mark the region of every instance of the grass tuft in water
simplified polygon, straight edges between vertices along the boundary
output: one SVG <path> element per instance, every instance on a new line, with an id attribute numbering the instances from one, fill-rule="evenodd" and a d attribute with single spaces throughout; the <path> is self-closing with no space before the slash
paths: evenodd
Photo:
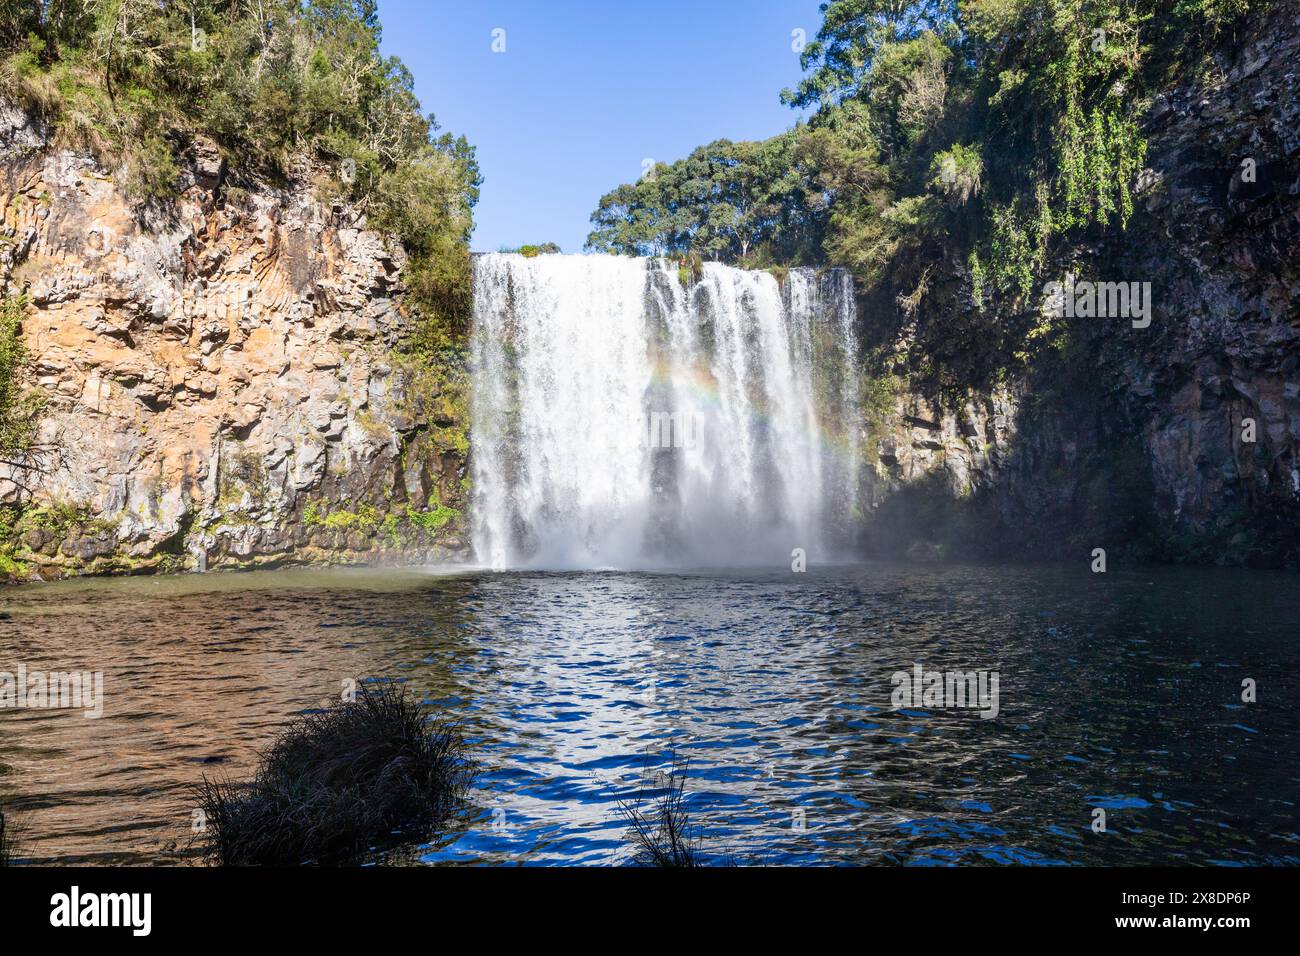
<path id="1" fill-rule="evenodd" d="M 206 819 L 202 839 L 207 858 L 221 866 L 322 864 L 339 865 L 361 862 L 374 848 L 425 839 L 454 813 L 474 775 L 463 738 L 455 724 L 429 720 L 423 708 L 402 688 L 365 689 L 353 702 L 342 702 L 295 720 L 260 758 L 253 781 L 245 783 L 206 779 L 194 789 Z"/>
<path id="2" fill-rule="evenodd" d="M 13 865 L 16 854 L 16 847 L 18 832 L 18 828 L 11 813 L 8 817 L 0 807 L 0 867 Z"/>
<path id="3" fill-rule="evenodd" d="M 643 787 L 632 801 L 618 801 L 619 812 L 629 826 L 629 832 L 638 847 L 636 863 L 646 866 L 673 867 L 697 867 L 702 864 L 698 837 L 684 807 L 684 793 L 687 765 L 673 754 L 670 770 L 656 780 L 658 795 L 650 799 L 648 808 L 642 809 L 650 795 Z"/>

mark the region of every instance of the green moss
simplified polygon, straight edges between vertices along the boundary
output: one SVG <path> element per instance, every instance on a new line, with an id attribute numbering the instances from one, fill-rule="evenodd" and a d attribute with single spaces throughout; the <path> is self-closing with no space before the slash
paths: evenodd
<path id="1" fill-rule="evenodd" d="M 21 579 L 26 577 L 29 572 L 28 566 L 24 563 L 15 559 L 9 554 L 0 550 L 0 577 L 8 577 L 10 576 Z"/>
<path id="2" fill-rule="evenodd" d="M 390 427 L 384 422 L 378 419 L 370 408 L 366 407 L 360 410 L 355 416 L 356 423 L 366 431 L 372 438 L 385 439 L 392 433 Z"/>
<path id="3" fill-rule="evenodd" d="M 32 449 L 39 417 L 45 401 L 41 393 L 23 388 L 22 379 L 30 358 L 22 337 L 21 328 L 26 299 L 7 297 L 0 301 L 0 458 L 21 462 L 25 460 Z"/>
<path id="4" fill-rule="evenodd" d="M 461 512 L 433 501 L 429 510 L 418 510 L 407 505 L 398 505 L 383 509 L 369 502 L 350 507 L 343 503 L 329 504 L 321 501 L 308 503 L 303 513 L 304 523 L 309 527 L 335 532 L 358 532 L 368 537 L 378 537 L 389 546 L 396 548 L 404 547 L 423 537 L 432 536 L 459 517 Z"/>
<path id="5" fill-rule="evenodd" d="M 368 535 L 373 533 L 383 520 L 378 509 L 374 505 L 366 503 L 359 505 L 355 509 L 344 507 L 342 503 L 331 505 L 323 501 L 309 502 L 304 508 L 303 521 L 306 526 L 313 528 L 320 528 L 331 531 L 351 531 L 356 530 Z"/>
<path id="6" fill-rule="evenodd" d="M 328 513 L 324 518 L 322 524 L 327 530 L 357 530 L 367 534 L 373 533 L 380 520 L 377 509 L 373 505 L 363 504 L 355 511 L 339 509 Z"/>
<path id="7" fill-rule="evenodd" d="M 440 448 L 454 451 L 463 457 L 467 456 L 469 451 L 469 437 L 467 424 L 458 423 L 451 426 L 434 428 L 430 430 L 431 437 Z"/>
<path id="8" fill-rule="evenodd" d="M 986 274 L 984 267 L 979 257 L 977 250 L 972 249 L 968 257 L 968 270 L 970 274 L 972 300 L 977 308 L 984 309 L 984 294 Z"/>
<path id="9" fill-rule="evenodd" d="M 466 349 L 448 349 L 435 353 L 408 351 L 397 354 L 392 361 L 400 377 L 400 396 L 396 411 L 414 421 L 430 422 L 426 432 L 439 451 L 452 451 L 463 457 L 468 456 L 471 384 Z M 402 450 L 404 456 L 412 436 L 405 436 Z"/>
<path id="10" fill-rule="evenodd" d="M 0 507 L 0 577 L 14 576 L 20 579 L 33 575 L 38 567 L 52 559 L 31 550 L 25 540 L 29 533 L 37 532 L 58 544 L 69 538 L 91 538 L 113 536 L 117 530 L 116 522 L 96 516 L 89 506 L 67 502 Z M 61 556 L 57 563 L 69 571 L 108 569 L 117 556 L 110 555 L 83 562 L 73 557 Z"/>
<path id="11" fill-rule="evenodd" d="M 903 388 L 904 382 L 899 376 L 892 374 L 876 374 L 865 376 L 861 384 L 860 400 L 864 418 L 872 433 L 886 424 L 895 414 L 898 396 Z"/>
<path id="12" fill-rule="evenodd" d="M 431 511 L 416 511 L 408 508 L 407 519 L 414 527 L 427 532 L 438 531 L 461 514 L 458 510 L 443 505 L 439 505 Z"/>

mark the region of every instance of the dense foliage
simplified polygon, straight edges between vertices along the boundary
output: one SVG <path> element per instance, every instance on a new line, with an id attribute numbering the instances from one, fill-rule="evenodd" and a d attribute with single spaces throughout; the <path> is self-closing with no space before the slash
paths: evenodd
<path id="1" fill-rule="evenodd" d="M 974 338 L 1004 357 L 1014 357 L 1030 340 L 1049 337 L 1028 305 L 1030 293 L 1059 243 L 1122 232 L 1134 211 L 1133 190 L 1147 150 L 1137 120 L 1152 93 L 1230 34 L 1253 0 L 836 0 L 822 5 L 824 24 L 801 54 L 805 78 L 781 99 L 812 114 L 789 131 L 764 142 L 717 141 L 672 164 L 658 164 L 636 183 L 620 186 L 600 200 L 587 248 L 641 255 L 699 256 L 748 265 L 828 263 L 851 268 L 864 292 L 893 288 L 902 316 L 915 316 L 942 262 L 955 260 L 973 316 L 928 330 L 947 341 L 922 341 L 927 329 L 916 329 L 920 361 L 939 364 L 968 352 Z M 966 372 L 931 368 L 937 380 L 959 381 Z M 996 307 L 999 323 L 985 318 Z"/>
<path id="2" fill-rule="evenodd" d="M 467 242 L 480 181 L 473 150 L 463 138 L 439 133 L 436 121 L 421 114 L 410 73 L 398 60 L 379 54 L 380 29 L 375 0 L 8 0 L 0 6 L 0 94 L 45 118 L 64 141 L 90 147 L 104 164 L 117 171 L 129 196 L 143 204 L 165 205 L 178 188 L 178 154 L 195 133 L 215 137 L 237 178 L 281 176 L 303 157 L 324 173 L 322 187 L 328 195 L 344 195 L 377 226 L 400 238 L 408 254 L 407 281 L 414 302 L 430 321 L 425 330 L 435 341 L 464 321 L 470 288 Z"/>
<path id="3" fill-rule="evenodd" d="M 37 416 L 43 401 L 37 393 L 22 387 L 20 373 L 29 359 L 21 336 L 22 300 L 7 298 L 0 302 L 0 463 L 24 466 L 33 441 Z"/>
<path id="4" fill-rule="evenodd" d="M 498 252 L 520 254 L 528 258 L 533 258 L 539 255 L 552 254 L 558 254 L 562 252 L 561 247 L 557 244 L 549 241 L 538 244 L 526 244 L 516 247 L 503 246 L 499 247 Z"/>
<path id="5" fill-rule="evenodd" d="M 712 259 L 744 262 L 756 256 L 790 261 L 815 244 L 820 223 L 814 212 L 823 196 L 799 166 L 795 152 L 799 139 L 793 132 L 762 142 L 733 142 L 722 139 L 694 150 L 687 158 L 671 164 L 657 163 L 639 182 L 619 187 L 601 199 L 587 244 L 588 250 L 649 255 L 696 254 Z"/>

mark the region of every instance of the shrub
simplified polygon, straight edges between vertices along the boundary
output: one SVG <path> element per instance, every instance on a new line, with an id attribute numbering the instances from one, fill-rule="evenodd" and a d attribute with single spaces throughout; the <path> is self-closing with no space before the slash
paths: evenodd
<path id="1" fill-rule="evenodd" d="M 23 315 L 23 300 L 16 298 L 5 298 L 0 304 L 0 460 L 20 464 L 31 447 L 36 428 L 36 421 L 44 402 L 38 393 L 25 390 L 21 387 L 20 374 L 28 360 L 28 354 L 21 336 L 21 323 Z"/>
<path id="2" fill-rule="evenodd" d="M 955 143 L 950 149 L 935 154 L 930 165 L 930 185 L 955 204 L 964 205 L 980 192 L 983 173 L 982 158 L 976 149 Z"/>
<path id="3" fill-rule="evenodd" d="M 17 833 L 18 828 L 15 824 L 11 814 L 7 817 L 4 811 L 0 808 L 0 867 L 10 866 L 14 862 Z"/>
<path id="4" fill-rule="evenodd" d="M 427 532 L 437 531 L 459 516 L 459 511 L 444 505 L 438 505 L 431 510 L 423 512 L 408 508 L 407 515 L 409 521 L 414 527 Z"/>
<path id="5" fill-rule="evenodd" d="M 686 779 L 686 763 L 680 763 L 674 754 L 669 772 L 660 779 L 659 794 L 651 800 L 649 810 L 641 809 L 649 794 L 642 788 L 631 801 L 619 801 L 618 807 L 638 848 L 636 859 L 640 865 L 666 867 L 696 867 L 700 865 L 698 838 L 684 808 L 684 787 Z"/>
<path id="6" fill-rule="evenodd" d="M 444 721 L 432 722 L 404 688 L 388 686 L 364 691 L 355 699 L 296 719 L 261 757 L 251 783 L 207 780 L 195 788 L 199 805 L 206 814 L 205 853 L 220 866 L 359 863 L 373 847 L 424 838 L 447 821 L 462 800 L 473 774 L 458 727 Z"/>

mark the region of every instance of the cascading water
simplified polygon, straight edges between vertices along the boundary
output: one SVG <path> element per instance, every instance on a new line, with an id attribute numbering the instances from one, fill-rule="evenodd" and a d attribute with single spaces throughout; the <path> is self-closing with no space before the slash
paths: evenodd
<path id="1" fill-rule="evenodd" d="M 676 266 L 663 260 L 607 256 L 488 254 L 474 257 L 474 389 L 472 414 L 473 536 L 478 560 L 493 567 L 603 568 L 720 566 L 789 563 L 795 547 L 817 559 L 846 540 L 857 489 L 859 429 L 854 300 L 847 273 L 792 269 L 782 287 L 771 274 L 706 263 L 701 275 L 684 283 Z"/>

